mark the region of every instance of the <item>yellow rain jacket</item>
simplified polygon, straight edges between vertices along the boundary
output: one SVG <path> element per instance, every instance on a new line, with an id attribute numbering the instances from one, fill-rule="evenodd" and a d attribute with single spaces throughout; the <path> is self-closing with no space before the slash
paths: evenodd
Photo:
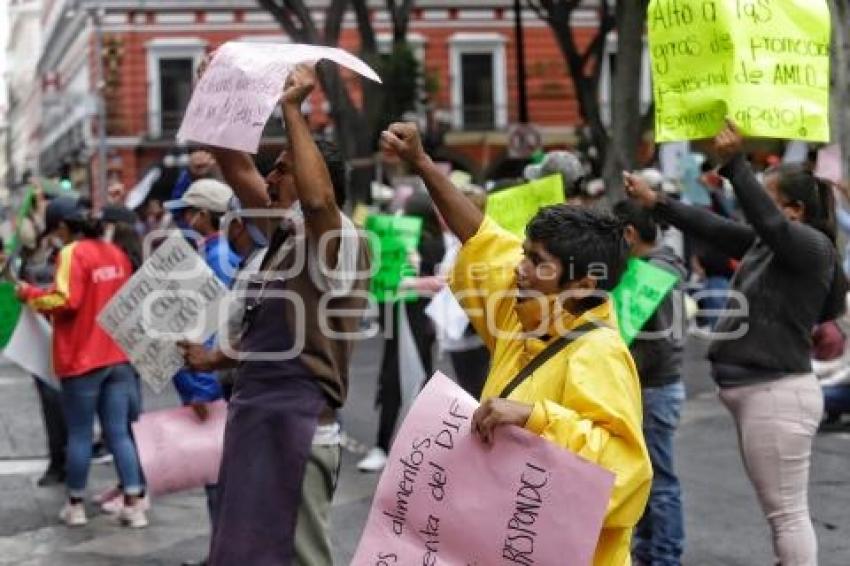
<path id="1" fill-rule="evenodd" d="M 628 349 L 616 330 L 616 316 L 609 301 L 576 318 L 564 312 L 560 328 L 573 329 L 595 318 L 611 327 L 591 331 L 554 356 L 513 391 L 509 399 L 535 405 L 526 425 L 527 429 L 614 473 L 616 480 L 593 562 L 598 566 L 620 566 L 630 564 L 631 532 L 643 513 L 650 489 L 652 469 L 642 432 L 641 394 L 637 371 Z M 511 294 L 516 288 L 515 269 L 522 257 L 522 242 L 486 217 L 477 234 L 465 243 L 460 252 L 452 274 L 451 287 L 492 356 L 491 369 L 482 393 L 482 401 L 499 395 L 505 386 L 548 344 L 540 339 L 519 337 L 522 327 L 515 309 L 517 301 Z"/>

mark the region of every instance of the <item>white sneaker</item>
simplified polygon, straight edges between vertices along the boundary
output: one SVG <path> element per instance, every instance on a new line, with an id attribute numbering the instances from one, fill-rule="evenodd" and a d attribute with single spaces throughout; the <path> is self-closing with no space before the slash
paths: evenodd
<path id="1" fill-rule="evenodd" d="M 387 461 L 387 455 L 385 451 L 378 447 L 373 447 L 357 465 L 357 469 L 362 472 L 379 472 L 385 468 Z"/>
<path id="2" fill-rule="evenodd" d="M 87 519 L 84 505 L 82 502 L 74 504 L 69 501 L 67 501 L 59 513 L 59 519 L 69 527 L 75 527 L 87 525 Z"/>
<path id="3" fill-rule="evenodd" d="M 119 515 L 124 506 L 124 497 L 123 493 L 119 491 L 117 495 L 111 499 L 105 501 L 101 504 L 101 508 L 104 513 L 111 515 Z M 146 512 L 150 509 L 150 500 L 147 494 L 145 496 L 137 501 L 137 505 L 139 505 L 142 510 Z"/>
<path id="4" fill-rule="evenodd" d="M 135 504 L 131 506 L 123 505 L 119 513 L 119 519 L 122 524 L 131 528 L 143 528 L 148 526 L 148 521 L 145 512 L 143 500 L 137 500 Z"/>

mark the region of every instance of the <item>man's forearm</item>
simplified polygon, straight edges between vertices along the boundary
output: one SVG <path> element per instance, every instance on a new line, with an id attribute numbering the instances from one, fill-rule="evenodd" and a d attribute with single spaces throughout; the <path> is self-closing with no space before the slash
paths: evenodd
<path id="1" fill-rule="evenodd" d="M 414 170 L 423 180 L 436 206 L 451 230 L 461 242 L 465 242 L 476 234 L 484 218 L 483 213 L 438 169 L 430 158 L 426 157 L 414 165 Z"/>
<path id="2" fill-rule="evenodd" d="M 307 212 L 312 210 L 329 209 L 337 210 L 331 179 L 322 155 L 314 141 L 308 125 L 299 108 L 290 104 L 282 104 L 283 119 L 289 140 L 290 150 L 293 155 L 293 170 L 297 195 L 302 208 Z"/>

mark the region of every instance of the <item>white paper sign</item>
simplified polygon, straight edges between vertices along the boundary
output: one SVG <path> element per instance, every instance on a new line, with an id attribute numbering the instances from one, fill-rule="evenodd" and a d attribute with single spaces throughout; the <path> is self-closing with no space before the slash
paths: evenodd
<path id="1" fill-rule="evenodd" d="M 217 52 L 194 91 L 177 136 L 179 141 L 190 141 L 252 153 L 257 152 L 264 127 L 280 98 L 283 86 L 290 72 L 300 63 L 314 63 L 324 59 L 330 60 L 377 82 L 381 82 L 377 74 L 363 61 L 343 49 L 300 44 L 271 44 L 248 42 L 226 42 Z"/>
<path id="2" fill-rule="evenodd" d="M 17 325 L 9 341 L 2 352 L 3 357 L 9 360 L 55 389 L 59 389 L 59 383 L 52 366 L 52 328 L 45 318 L 41 315 L 28 308 L 23 308 Z"/>
<path id="3" fill-rule="evenodd" d="M 220 305 L 225 295 L 225 288 L 213 272 L 179 232 L 175 232 L 158 248 L 100 313 L 97 321 L 125 352 L 144 380 L 158 393 L 169 383 L 172 377 L 184 364 L 184 359 L 175 343 L 181 339 L 202 342 L 209 338 L 217 328 L 220 312 Z"/>

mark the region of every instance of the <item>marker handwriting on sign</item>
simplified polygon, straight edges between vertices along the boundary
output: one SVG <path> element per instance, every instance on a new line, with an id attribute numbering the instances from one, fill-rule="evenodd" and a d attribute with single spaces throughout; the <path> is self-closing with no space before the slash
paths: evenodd
<path id="1" fill-rule="evenodd" d="M 776 137 L 822 141 L 829 139 L 828 106 L 830 82 L 829 63 L 830 42 L 829 38 L 830 16 L 825 0 L 801 2 L 780 2 L 776 0 L 651 0 L 648 13 L 651 62 L 656 108 L 656 137 L 659 142 L 714 136 L 726 117 L 734 117 L 746 135 Z"/>
<path id="2" fill-rule="evenodd" d="M 471 433 L 471 418 L 478 404 L 447 377 L 436 373 L 420 393 L 398 432 L 377 489 L 363 537 L 351 562 L 352 566 L 522 565 L 591 563 L 614 479 L 613 475 L 548 441 L 517 427 L 499 427 L 496 442 L 486 445 Z"/>
<path id="3" fill-rule="evenodd" d="M 394 508 L 390 511 L 384 510 L 383 515 L 391 521 L 393 533 L 399 537 L 404 535 L 412 509 L 410 502 L 422 473 L 423 488 L 435 503 L 442 503 L 447 496 L 450 482 L 446 468 L 439 463 L 438 457 L 442 451 L 453 451 L 459 434 L 468 434 L 471 413 L 462 408 L 456 397 L 449 404 L 447 411 L 440 419 L 437 431 L 427 437 L 414 439 L 407 454 L 399 458 L 402 474 L 398 482 Z M 423 566 L 435 566 L 440 550 L 440 517 L 435 511 L 427 514 L 423 524 L 414 527 L 424 542 Z M 394 554 L 381 551 L 376 560 L 376 564 L 393 564 L 392 558 Z M 427 456 L 429 451 L 433 452 L 432 457 Z"/>
<path id="4" fill-rule="evenodd" d="M 534 546 L 538 533 L 534 528 L 544 506 L 545 489 L 549 483 L 550 475 L 547 470 L 530 462 L 526 462 L 525 468 L 520 477 L 520 486 L 516 492 L 513 512 L 507 523 L 507 529 L 502 549 L 502 557 L 509 564 L 518 564 L 524 566 L 531 566 L 535 564 L 534 555 Z"/>

